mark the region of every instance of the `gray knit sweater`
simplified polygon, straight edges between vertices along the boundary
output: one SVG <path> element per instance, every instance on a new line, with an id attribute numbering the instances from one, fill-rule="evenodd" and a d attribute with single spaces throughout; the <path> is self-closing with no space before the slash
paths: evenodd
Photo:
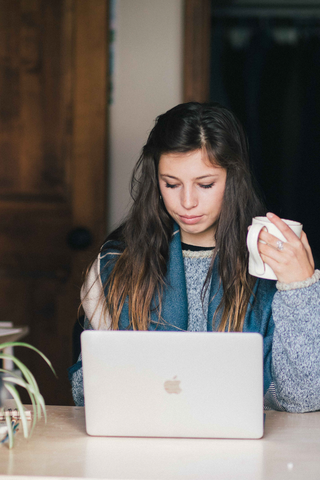
<path id="1" fill-rule="evenodd" d="M 320 410 L 320 280 L 312 285 L 287 291 L 279 291 L 275 294 L 272 305 L 272 309 L 275 326 L 272 348 L 272 376 L 274 380 L 265 396 L 265 407 L 292 412 L 304 412 Z M 185 255 L 184 259 L 188 298 L 188 330 L 197 331 L 206 329 L 204 313 L 207 309 L 208 299 L 205 295 L 203 306 L 201 302 L 201 291 L 210 262 L 210 258 L 192 258 L 192 255 Z M 101 326 L 98 319 L 101 313 L 97 307 L 97 301 L 101 294 L 101 282 L 95 281 L 99 276 L 99 262 L 97 261 L 92 268 L 90 285 L 86 286 L 90 289 L 90 295 L 85 298 L 84 306 L 87 317 L 91 318 L 91 326 L 87 323 L 87 328 L 109 328 L 107 324 Z M 83 388 L 82 367 L 73 374 L 71 379 L 73 396 L 76 405 L 83 405 Z"/>
<path id="2" fill-rule="evenodd" d="M 213 254 L 213 250 L 197 251 L 183 250 L 183 255 L 186 281 L 188 304 L 188 331 L 207 331 L 207 317 L 210 287 L 203 291 L 204 284 L 208 272 Z"/>

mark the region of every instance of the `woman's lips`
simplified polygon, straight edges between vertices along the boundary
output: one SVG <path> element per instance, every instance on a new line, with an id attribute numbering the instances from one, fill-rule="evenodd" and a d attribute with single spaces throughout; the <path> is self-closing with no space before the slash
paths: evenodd
<path id="1" fill-rule="evenodd" d="M 190 225 L 192 225 L 197 223 L 201 220 L 202 216 L 203 215 L 197 216 L 183 216 L 179 215 L 179 217 L 183 224 L 184 223 Z"/>

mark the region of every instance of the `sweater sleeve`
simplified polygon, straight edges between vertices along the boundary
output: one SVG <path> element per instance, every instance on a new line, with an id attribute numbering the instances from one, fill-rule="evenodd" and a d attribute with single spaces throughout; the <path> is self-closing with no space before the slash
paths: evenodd
<path id="1" fill-rule="evenodd" d="M 84 329 L 110 329 L 110 319 L 108 315 L 107 318 L 104 322 L 100 321 L 103 317 L 103 310 L 101 300 L 103 291 L 100 274 L 100 255 L 93 264 L 83 285 L 81 291 L 81 300 L 85 314 Z M 84 406 L 83 372 L 81 353 L 76 364 L 69 368 L 68 372 L 72 390 L 73 399 L 76 406 Z"/>
<path id="2" fill-rule="evenodd" d="M 274 297 L 272 307 L 275 326 L 272 349 L 272 358 L 273 396 L 279 409 L 299 413 L 320 410 L 320 281 L 308 287 L 286 291 L 278 291 Z"/>
<path id="3" fill-rule="evenodd" d="M 100 254 L 92 265 L 84 283 L 81 289 L 81 302 L 87 318 L 88 318 L 93 329 L 100 330 L 109 330 L 111 325 L 111 319 L 109 314 L 105 315 L 102 300 L 104 296 L 100 272 Z"/>
<path id="4" fill-rule="evenodd" d="M 84 406 L 84 397 L 83 378 L 82 355 L 80 352 L 77 362 L 68 369 L 68 374 L 71 385 L 73 399 L 76 406 Z M 90 323 L 85 316 L 84 327 L 85 330 L 92 329 Z"/>
<path id="5" fill-rule="evenodd" d="M 84 406 L 84 400 L 83 377 L 83 373 L 81 353 L 80 354 L 78 360 L 76 364 L 69 368 L 69 379 L 71 384 L 72 394 L 73 400 L 76 406 Z"/>

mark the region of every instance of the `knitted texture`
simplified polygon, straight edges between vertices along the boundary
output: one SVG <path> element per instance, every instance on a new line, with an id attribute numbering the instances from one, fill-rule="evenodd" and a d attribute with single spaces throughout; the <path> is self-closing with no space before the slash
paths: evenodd
<path id="1" fill-rule="evenodd" d="M 75 372 L 72 377 L 72 394 L 75 405 L 80 405 L 84 406 L 84 401 L 83 380 L 83 371 L 82 367 L 75 371 Z M 82 361 L 82 357 L 81 352 L 78 359 L 78 363 Z"/>
<path id="2" fill-rule="evenodd" d="M 273 356 L 273 375 L 277 400 L 286 411 L 293 412 L 306 412 L 320 409 L 320 363 L 319 359 L 320 343 L 320 331 L 319 327 L 320 309 L 320 281 L 308 287 L 286 291 L 279 291 L 275 294 L 273 302 L 273 314 L 275 325 L 275 329 L 272 352 Z"/>
<path id="3" fill-rule="evenodd" d="M 309 278 L 303 281 L 297 282 L 288 283 L 280 282 L 278 281 L 276 284 L 276 288 L 281 291 L 286 291 L 303 288 L 309 287 L 320 280 L 320 270 L 315 270 L 314 274 Z"/>
<path id="4" fill-rule="evenodd" d="M 207 318 L 209 298 L 210 284 L 206 291 L 203 302 L 201 296 L 202 290 L 208 271 L 213 253 L 213 251 L 195 251 L 183 250 L 188 303 L 188 331 L 194 331 L 199 332 L 207 331 Z"/>

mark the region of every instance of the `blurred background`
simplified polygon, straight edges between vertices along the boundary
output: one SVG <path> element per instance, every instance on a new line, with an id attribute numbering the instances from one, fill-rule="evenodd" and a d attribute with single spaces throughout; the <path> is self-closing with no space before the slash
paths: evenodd
<path id="1" fill-rule="evenodd" d="M 183 101 L 217 101 L 234 110 L 245 126 L 249 139 L 251 165 L 269 209 L 284 217 L 301 221 L 308 236 L 318 265 L 320 256 L 318 214 L 320 205 L 319 180 L 319 95 L 317 88 L 320 69 L 320 1 L 283 1 L 153 0 L 0 0 L 0 250 L 1 320 L 28 327 L 29 333 L 24 340 L 41 349 L 50 359 L 58 374 L 58 381 L 36 354 L 20 351 L 16 352 L 32 370 L 48 404 L 73 404 L 66 370 L 72 363 L 72 332 L 76 319 L 83 273 L 106 236 L 123 218 L 130 204 L 129 185 L 132 169 L 157 115 Z"/>

